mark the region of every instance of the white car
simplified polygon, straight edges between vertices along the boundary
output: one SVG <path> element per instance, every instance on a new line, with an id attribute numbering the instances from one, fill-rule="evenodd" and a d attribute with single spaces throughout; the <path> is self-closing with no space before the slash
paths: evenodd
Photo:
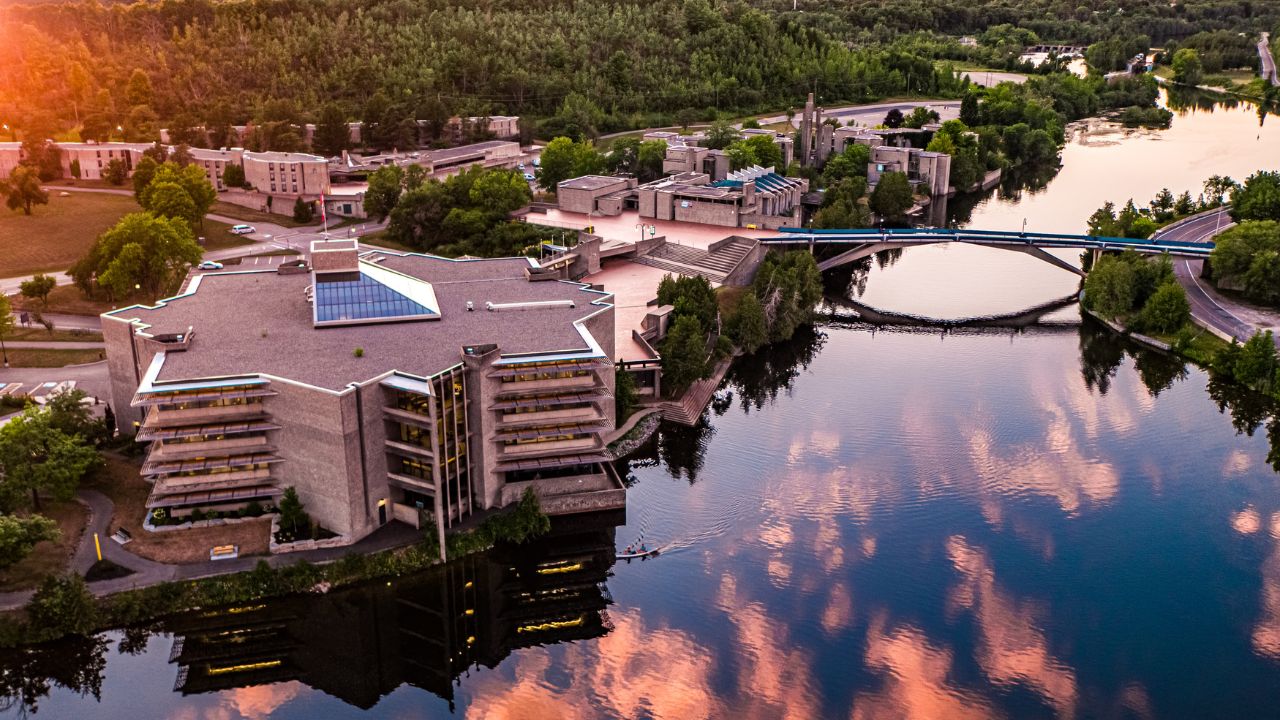
<path id="1" fill-rule="evenodd" d="M 245 224 L 240 224 L 232 227 L 229 231 L 233 234 L 240 235 L 250 234 L 256 232 L 255 227 Z"/>
<path id="2" fill-rule="evenodd" d="M 201 270 L 221 270 L 224 266 L 222 263 L 209 260 L 198 263 L 197 268 Z"/>
<path id="3" fill-rule="evenodd" d="M 536 179 L 535 175 L 527 172 L 523 174 L 523 178 L 527 181 L 531 182 Z"/>

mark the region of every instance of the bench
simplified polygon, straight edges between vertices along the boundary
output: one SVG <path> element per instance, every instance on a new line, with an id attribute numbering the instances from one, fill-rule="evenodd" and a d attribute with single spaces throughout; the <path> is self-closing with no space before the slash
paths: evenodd
<path id="1" fill-rule="evenodd" d="M 234 545 L 223 545 L 212 548 L 210 552 L 210 560 L 225 560 L 238 558 L 238 546 Z"/>

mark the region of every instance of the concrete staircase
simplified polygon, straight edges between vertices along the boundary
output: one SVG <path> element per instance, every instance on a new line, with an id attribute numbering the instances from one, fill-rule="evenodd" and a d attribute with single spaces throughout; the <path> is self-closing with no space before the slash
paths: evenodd
<path id="1" fill-rule="evenodd" d="M 650 254 L 632 259 L 633 262 L 661 269 L 676 274 L 690 276 L 701 276 L 714 283 L 722 283 L 752 250 L 757 241 L 744 238 L 736 238 L 711 252 L 696 248 L 668 243 L 659 246 Z"/>
<path id="2" fill-rule="evenodd" d="M 679 402 L 669 401 L 662 403 L 661 412 L 663 419 L 689 426 L 695 425 L 710 401 L 732 362 L 732 356 L 719 363 L 709 378 L 695 382 L 684 394 Z"/>

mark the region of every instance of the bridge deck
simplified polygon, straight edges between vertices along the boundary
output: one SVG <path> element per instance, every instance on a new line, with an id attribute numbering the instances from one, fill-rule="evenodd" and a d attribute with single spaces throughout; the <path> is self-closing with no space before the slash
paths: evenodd
<path id="1" fill-rule="evenodd" d="M 762 243 L 771 245 L 804 244 L 867 244 L 922 245 L 950 242 L 997 246 L 1028 246 L 1040 248 L 1066 248 L 1112 250 L 1131 249 L 1142 253 L 1163 254 L 1200 258 L 1207 257 L 1214 247 L 1213 243 L 1190 242 L 1159 239 L 1141 239 L 1050 233 L 992 231 L 959 229 L 820 229 L 782 228 L 778 236 L 760 239 Z"/>

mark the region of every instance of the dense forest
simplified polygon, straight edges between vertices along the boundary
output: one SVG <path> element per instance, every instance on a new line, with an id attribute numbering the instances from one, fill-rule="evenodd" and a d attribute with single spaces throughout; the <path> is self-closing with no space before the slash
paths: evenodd
<path id="1" fill-rule="evenodd" d="M 1201 31 L 1257 32 L 1280 24 L 1280 3 L 1257 0 L 1188 0 L 1174 4 L 1095 0 L 803 0 L 794 11 L 791 0 L 673 0 L 593 2 L 562 0 L 247 0 L 240 2 L 167 0 L 129 4 L 53 3 L 0 7 L 0 119 L 10 126 L 62 133 L 85 124 L 145 136 L 159 124 L 219 126 L 318 119 L 322 113 L 395 127 L 413 119 L 506 113 L 540 119 L 539 136 L 551 137 L 570 124 L 591 133 L 787 108 L 813 90 L 826 105 L 904 95 L 959 96 L 963 89 L 939 59 L 1011 66 L 1024 41 L 1087 43 L 1149 37 L 1153 43 L 1186 40 Z M 1228 63 L 1248 47 L 1224 34 L 1204 41 Z M 956 35 L 979 35 L 978 46 L 962 45 Z"/>

